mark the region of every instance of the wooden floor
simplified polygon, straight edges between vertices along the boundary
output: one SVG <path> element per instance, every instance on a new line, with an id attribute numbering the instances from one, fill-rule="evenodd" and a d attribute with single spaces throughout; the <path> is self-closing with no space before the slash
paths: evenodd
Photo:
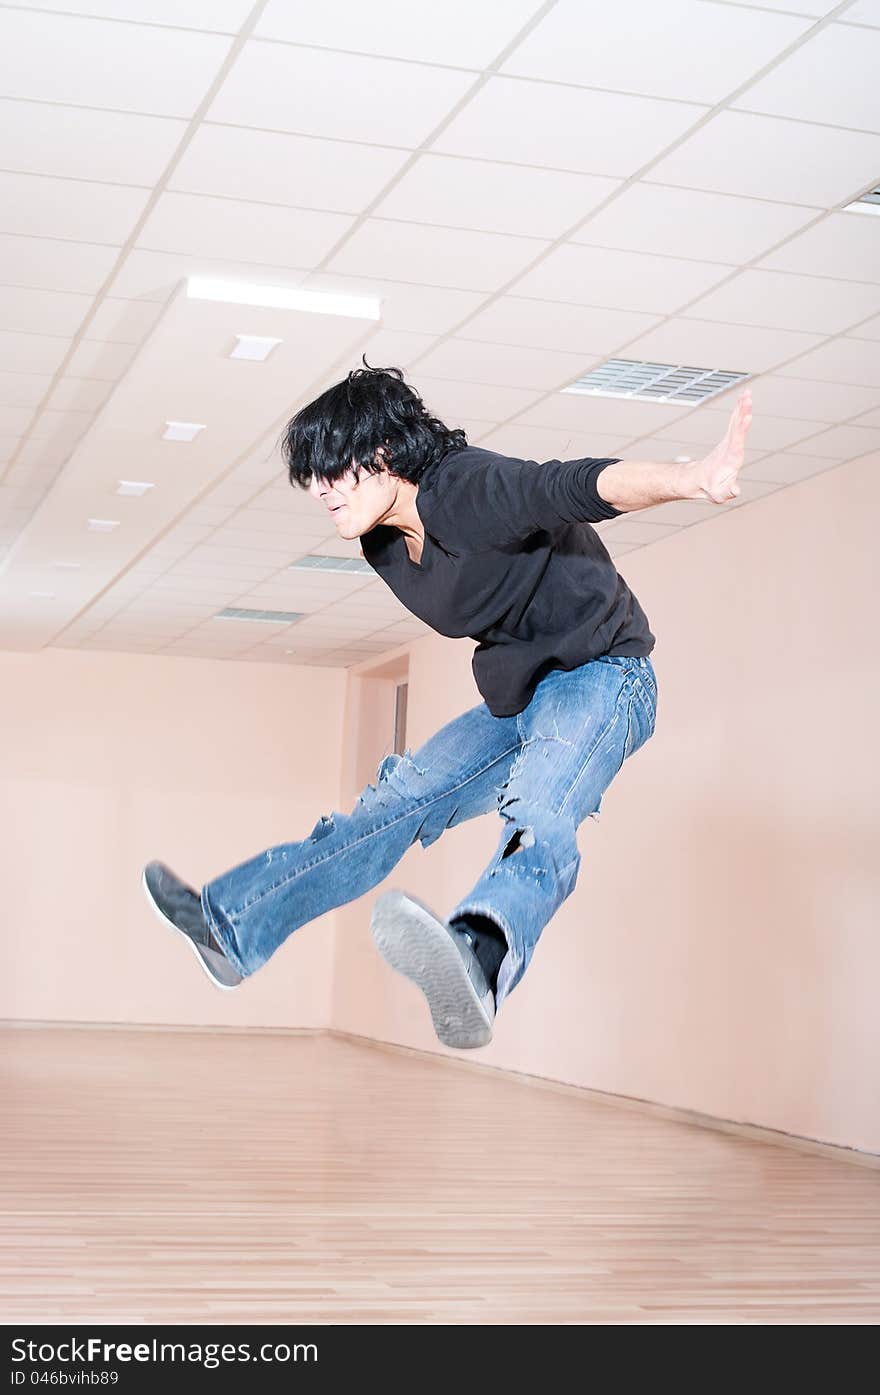
<path id="1" fill-rule="evenodd" d="M 325 1036 L 9 1027 L 0 1033 L 3 1110 L 3 1248 L 0 1294 L 3 1322 L 259 1323 L 264 1322 L 686 1324 L 873 1324 L 880 1320 L 880 1172 L 455 1067 Z"/>

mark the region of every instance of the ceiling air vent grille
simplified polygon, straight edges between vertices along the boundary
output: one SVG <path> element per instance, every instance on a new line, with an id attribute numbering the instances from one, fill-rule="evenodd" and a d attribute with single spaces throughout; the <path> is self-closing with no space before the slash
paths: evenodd
<path id="1" fill-rule="evenodd" d="M 651 401 L 664 401 L 694 404 L 703 402 L 748 377 L 748 373 L 612 358 L 603 365 L 577 380 L 562 391 L 569 394 L 590 395 Z"/>
<path id="2" fill-rule="evenodd" d="M 359 558 L 348 558 L 317 554 L 310 554 L 293 563 L 288 569 L 293 570 L 318 570 L 334 572 L 377 574 L 367 561 Z"/>
<path id="3" fill-rule="evenodd" d="M 267 622 L 275 624 L 288 624 L 301 618 L 303 613 L 227 607 L 215 615 L 214 619 L 256 621 Z"/>

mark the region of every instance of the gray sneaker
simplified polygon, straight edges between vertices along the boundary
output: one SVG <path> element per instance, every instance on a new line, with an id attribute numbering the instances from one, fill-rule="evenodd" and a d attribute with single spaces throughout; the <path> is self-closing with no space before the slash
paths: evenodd
<path id="1" fill-rule="evenodd" d="M 199 895 L 182 881 L 163 863 L 153 860 L 144 867 L 142 881 L 149 904 L 159 917 L 185 937 L 211 981 L 219 988 L 232 989 L 242 981 L 242 977 L 226 956 L 221 945 L 213 934 L 202 909 Z"/>
<path id="2" fill-rule="evenodd" d="M 416 898 L 397 889 L 380 894 L 372 912 L 371 929 L 377 948 L 391 967 L 408 978 L 419 987 L 426 997 L 437 1036 L 446 1045 L 461 1049 L 483 1047 L 491 1041 L 496 1008 L 494 996 L 466 932 L 452 929 Z"/>

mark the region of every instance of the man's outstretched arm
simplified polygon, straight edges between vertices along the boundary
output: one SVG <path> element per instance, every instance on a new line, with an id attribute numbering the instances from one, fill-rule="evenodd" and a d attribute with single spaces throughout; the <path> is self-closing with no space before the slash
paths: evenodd
<path id="1" fill-rule="evenodd" d="M 743 462 L 746 433 L 751 422 L 751 391 L 747 387 L 737 400 L 724 438 L 708 455 L 696 461 L 683 464 L 633 460 L 622 460 L 604 467 L 596 476 L 595 486 L 601 498 L 620 511 L 629 512 L 677 500 L 704 499 L 723 504 L 740 493 L 736 477 Z"/>

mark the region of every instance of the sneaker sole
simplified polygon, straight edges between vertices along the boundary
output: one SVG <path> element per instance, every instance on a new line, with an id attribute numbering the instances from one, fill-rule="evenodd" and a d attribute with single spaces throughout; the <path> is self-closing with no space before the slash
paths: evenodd
<path id="1" fill-rule="evenodd" d="M 492 1024 L 479 1000 L 462 959 L 447 930 L 430 911 L 413 897 L 397 891 L 389 891 L 380 896 L 372 912 L 371 929 L 375 944 L 387 963 L 419 988 L 427 1000 L 436 1034 L 443 1044 L 460 1049 L 485 1046 L 492 1040 Z"/>
<path id="2" fill-rule="evenodd" d="M 234 991 L 239 985 L 229 985 L 216 978 L 203 957 L 194 941 L 183 931 L 165 914 L 154 900 L 146 879 L 145 871 L 142 875 L 142 884 L 150 906 L 158 917 L 184 939 L 194 954 L 201 968 L 214 986 L 225 991 Z"/>

